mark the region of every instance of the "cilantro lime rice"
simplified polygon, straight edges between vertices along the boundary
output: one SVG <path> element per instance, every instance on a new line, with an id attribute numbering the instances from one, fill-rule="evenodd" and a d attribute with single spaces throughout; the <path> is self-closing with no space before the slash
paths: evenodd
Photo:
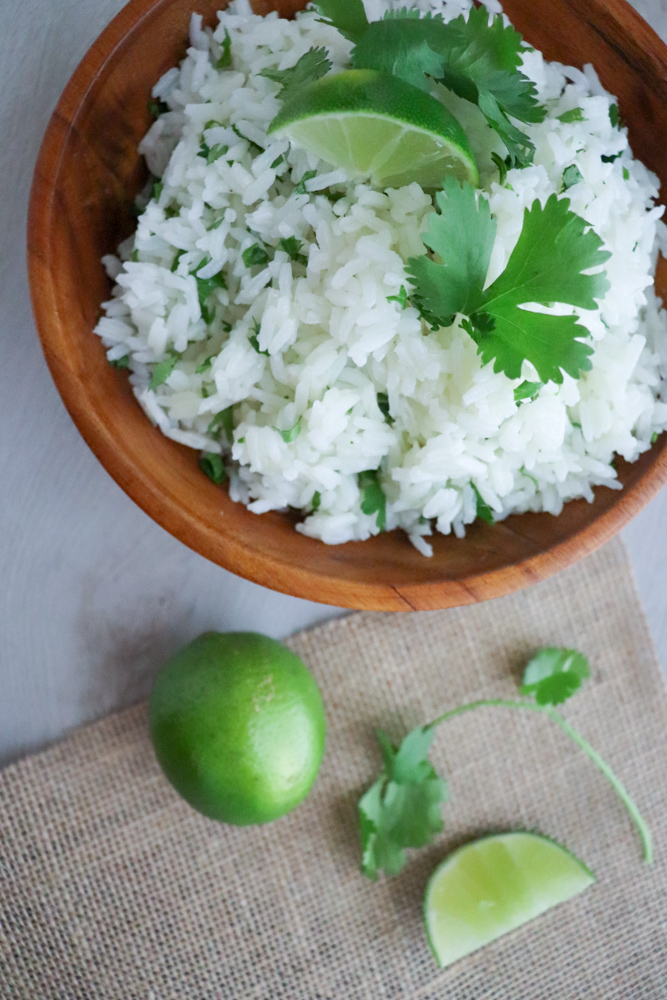
<path id="1" fill-rule="evenodd" d="M 531 163 L 507 166 L 508 147 L 476 106 L 434 82 L 429 91 L 455 115 L 465 131 L 480 173 L 481 192 L 495 225 L 485 289 L 501 276 L 521 235 L 525 209 L 557 195 L 598 234 L 606 281 L 596 309 L 558 303 L 531 307 L 536 312 L 577 316 L 591 368 L 545 380 L 527 358 L 514 379 L 480 355 L 470 324 L 462 314 L 434 322 L 416 294 L 408 261 L 427 253 L 423 240 L 437 206 L 434 192 L 413 184 L 381 191 L 267 130 L 281 108 L 279 75 L 312 49 L 325 49 L 333 74 L 349 69 L 352 43 L 311 9 L 291 20 L 253 15 L 246 0 L 233 0 L 214 31 L 201 29 L 201 17 L 193 16 L 187 57 L 159 81 L 153 90 L 155 122 L 139 147 L 155 180 L 144 198 L 135 234 L 104 262 L 116 286 L 96 329 L 112 363 L 128 369 L 135 395 L 149 418 L 170 438 L 203 452 L 202 467 L 215 482 L 228 481 L 230 496 L 255 513 L 290 507 L 303 512 L 296 530 L 334 545 L 400 527 L 426 556 L 432 531 L 461 535 L 478 516 L 490 521 L 529 510 L 556 513 L 573 497 L 592 499 L 594 486 L 620 488 L 613 462 L 616 453 L 633 462 L 666 427 L 667 322 L 652 285 L 659 243 L 663 238 L 657 178 L 633 157 L 613 98 L 603 90 L 592 67 L 577 69 L 545 61 L 540 53 L 525 46 L 521 68 L 547 112 L 545 119 L 520 124 L 535 149 Z M 470 0 L 419 0 L 414 9 L 441 14 L 446 22 L 470 11 Z M 366 3 L 371 22 L 398 4 Z"/>

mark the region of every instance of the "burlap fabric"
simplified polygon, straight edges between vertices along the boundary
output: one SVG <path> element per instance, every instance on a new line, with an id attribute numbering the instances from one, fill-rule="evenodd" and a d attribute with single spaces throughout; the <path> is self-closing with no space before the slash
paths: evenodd
<path id="1" fill-rule="evenodd" d="M 59 745 L 0 773 L 0 996 L 5 1000 L 382 1000 L 613 1000 L 667 998 L 667 705 L 659 671 L 621 543 L 615 543 L 553 580 L 513 596 L 471 608 L 400 615 L 363 612 L 295 636 L 289 644 L 310 664 L 324 692 L 330 726 L 326 759 L 312 795 L 295 813 L 266 827 L 237 829 L 204 820 L 176 797 L 156 767 L 147 735 L 145 706 L 140 706 L 78 731 Z M 432 759 L 451 784 L 445 832 L 433 847 L 413 854 L 403 875 L 374 885 L 360 875 L 355 803 L 381 767 L 373 729 L 381 725 L 397 738 L 449 707 L 482 696 L 512 696 L 522 664 L 535 649 L 546 644 L 571 645 L 588 653 L 595 677 L 564 709 L 569 720 L 604 754 L 635 797 L 656 835 L 656 864 L 643 864 L 638 838 L 618 799 L 590 761 L 545 717 L 490 708 L 450 721 L 439 733 Z M 563 842 L 591 866 L 599 881 L 582 895 L 445 971 L 438 970 L 426 945 L 420 909 L 427 877 L 449 848 L 481 833 L 516 828 L 537 829 Z"/>

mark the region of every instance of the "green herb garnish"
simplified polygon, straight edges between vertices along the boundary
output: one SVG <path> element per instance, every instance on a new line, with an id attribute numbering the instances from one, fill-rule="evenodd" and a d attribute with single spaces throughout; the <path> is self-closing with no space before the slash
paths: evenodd
<path id="1" fill-rule="evenodd" d="M 286 238 L 281 238 L 276 249 L 280 250 L 287 253 L 292 261 L 306 266 L 308 262 L 308 258 L 301 251 L 304 242 L 293 236 Z"/>
<path id="2" fill-rule="evenodd" d="M 195 368 L 195 374 L 202 374 L 210 369 L 212 365 L 212 360 L 217 356 L 214 354 L 209 356 Z"/>
<path id="3" fill-rule="evenodd" d="M 216 413 L 210 422 L 207 429 L 207 434 L 213 436 L 219 436 L 222 431 L 230 444 L 233 442 L 233 407 L 230 406 L 225 409 Z"/>
<path id="4" fill-rule="evenodd" d="M 321 494 L 319 491 L 315 491 L 312 498 L 311 503 L 311 509 L 313 513 L 320 509 L 321 501 Z"/>
<path id="5" fill-rule="evenodd" d="M 224 69 L 230 67 L 232 63 L 231 46 L 231 39 L 227 29 L 225 27 L 223 40 L 220 45 L 221 54 L 216 64 L 216 69 Z"/>
<path id="6" fill-rule="evenodd" d="M 422 237 L 426 246 L 441 258 L 442 263 L 425 256 L 408 259 L 408 275 L 415 289 L 411 297 L 425 317 L 439 326 L 450 326 L 457 313 L 466 317 L 462 324 L 476 343 L 484 364 L 494 361 L 494 372 L 503 372 L 510 378 L 520 378 L 524 359 L 532 362 L 541 381 L 563 382 L 563 370 L 577 379 L 580 371 L 590 369 L 592 348 L 578 338 L 588 335 L 575 316 L 544 315 L 521 308 L 528 303 L 563 303 L 588 309 L 597 309 L 596 298 L 602 298 L 609 286 L 604 274 L 587 275 L 581 272 L 602 264 L 610 255 L 585 221 L 570 210 L 568 200 L 550 196 L 543 208 L 537 200 L 524 213 L 522 232 L 503 273 L 486 290 L 484 286 L 497 230 L 487 200 L 471 186 L 447 177 L 443 192 L 435 196 L 441 214 L 430 214 L 428 232 Z"/>
<path id="7" fill-rule="evenodd" d="M 391 295 L 386 297 L 388 302 L 397 302 L 404 311 L 408 304 L 408 295 L 405 286 L 401 285 L 398 295 Z"/>
<path id="8" fill-rule="evenodd" d="M 220 455 L 216 453 L 206 452 L 201 457 L 199 461 L 199 465 L 201 469 L 214 484 L 219 485 L 228 477 Z"/>
<path id="9" fill-rule="evenodd" d="M 615 102 L 609 106 L 609 118 L 611 123 L 614 128 L 621 129 L 622 127 L 622 123 L 620 114 L 618 106 Z"/>
<path id="10" fill-rule="evenodd" d="M 377 514 L 376 523 L 379 530 L 383 532 L 386 527 L 386 497 L 379 480 L 379 470 L 367 470 L 358 474 L 358 482 L 361 493 L 361 511 L 368 515 Z"/>
<path id="11" fill-rule="evenodd" d="M 428 757 L 437 727 L 458 715 L 484 708 L 500 708 L 542 713 L 558 725 L 593 762 L 618 794 L 640 833 L 645 861 L 651 864 L 653 856 L 651 833 L 632 798 L 608 765 L 553 707 L 568 698 L 591 673 L 584 655 L 573 650 L 547 649 L 537 654 L 526 667 L 521 692 L 535 696 L 535 700 L 483 699 L 451 709 L 426 726 L 416 727 L 397 747 L 381 729 L 377 734 L 383 761 L 383 769 L 379 778 L 360 800 L 358 808 L 362 847 L 362 873 L 376 881 L 380 870 L 389 875 L 399 874 L 406 862 L 406 849 L 428 845 L 443 828 L 441 806 L 449 799 L 447 782 L 438 775 Z"/>
<path id="12" fill-rule="evenodd" d="M 276 169 L 283 161 L 284 163 L 284 156 L 285 155 L 281 154 L 270 164 L 270 169 Z"/>
<path id="13" fill-rule="evenodd" d="M 269 262 L 269 256 L 265 248 L 257 242 L 242 252 L 242 259 L 246 268 L 250 268 L 254 266 L 263 265 Z"/>
<path id="14" fill-rule="evenodd" d="M 129 353 L 116 359 L 109 362 L 112 367 L 119 370 L 128 369 L 130 361 L 130 357 Z"/>
<path id="15" fill-rule="evenodd" d="M 327 50 L 323 47 L 317 47 L 309 50 L 301 56 L 295 65 L 289 68 L 282 70 L 267 68 L 258 74 L 280 84 L 281 88 L 277 95 L 281 100 L 286 101 L 295 96 L 305 86 L 319 79 L 328 73 L 332 65 L 329 59 Z"/>
<path id="16" fill-rule="evenodd" d="M 488 504 L 483 499 L 477 487 L 474 483 L 470 483 L 474 492 L 476 500 L 476 517 L 490 525 L 495 525 L 495 518 L 492 510 Z"/>
<path id="17" fill-rule="evenodd" d="M 564 191 L 577 184 L 583 181 L 583 176 L 576 164 L 572 164 L 563 171 L 562 180 L 562 190 Z"/>
<path id="18" fill-rule="evenodd" d="M 149 114 L 156 120 L 162 115 L 170 111 L 168 104 L 160 99 L 156 101 L 149 101 L 148 104 Z"/>
<path id="19" fill-rule="evenodd" d="M 580 107 L 576 107 L 558 116 L 558 120 L 564 123 L 571 123 L 583 121 L 584 119 L 583 111 Z"/>
<path id="20" fill-rule="evenodd" d="M 292 428 L 285 430 L 281 430 L 278 428 L 274 428 L 281 436 L 285 443 L 289 444 L 296 440 L 300 433 L 301 429 L 301 418 L 299 418 Z"/>
<path id="21" fill-rule="evenodd" d="M 368 28 L 369 24 L 363 4 L 360 0 L 316 0 L 314 5 L 321 17 L 321 21 L 334 27 L 349 41 L 358 42 Z"/>
<path id="22" fill-rule="evenodd" d="M 255 149 L 259 153 L 265 152 L 263 148 L 252 140 L 243 134 L 235 124 L 233 124 L 230 126 L 232 130 L 239 138 L 244 140 L 249 143 L 250 147 Z"/>
<path id="23" fill-rule="evenodd" d="M 317 170 L 309 170 L 304 173 L 301 179 L 294 189 L 294 194 L 307 194 L 305 184 L 317 175 Z"/>
<path id="24" fill-rule="evenodd" d="M 163 182 L 160 180 L 154 180 L 152 187 L 152 196 L 155 201 L 159 201 L 164 188 Z"/>
<path id="25" fill-rule="evenodd" d="M 165 383 L 174 370 L 179 357 L 178 353 L 168 350 L 166 358 L 158 363 L 153 370 L 149 385 L 149 389 L 153 390 Z"/>
<path id="26" fill-rule="evenodd" d="M 544 385 L 540 382 L 523 381 L 519 386 L 515 387 L 514 392 L 514 399 L 517 404 L 522 401 L 535 399 Z"/>
<path id="27" fill-rule="evenodd" d="M 496 152 L 492 152 L 491 157 L 499 172 L 499 182 L 501 186 L 505 184 L 508 170 L 508 165 L 505 159 L 501 158 Z"/>
<path id="28" fill-rule="evenodd" d="M 378 392 L 376 396 L 378 408 L 383 415 L 387 423 L 391 425 L 395 422 L 393 417 L 390 414 L 388 394 L 383 392 Z"/>
<path id="29" fill-rule="evenodd" d="M 537 102 L 535 85 L 521 72 L 522 36 L 498 14 L 489 22 L 488 11 L 483 7 L 471 9 L 467 18 L 462 15 L 446 23 L 438 15 L 421 17 L 418 11 L 409 8 L 386 13 L 384 19 L 370 23 L 361 32 L 361 0 L 338 4 L 348 11 L 360 7 L 354 30 L 356 45 L 351 54 L 352 67 L 373 69 L 394 75 L 427 92 L 431 89 L 427 77 L 439 82 L 462 98 L 476 104 L 507 147 L 512 166 L 525 165 L 533 159 L 534 146 L 530 139 L 514 125 L 510 118 L 527 123 L 543 122 L 547 111 Z M 343 31 L 328 3 L 326 13 L 337 28 Z"/>
<path id="30" fill-rule="evenodd" d="M 175 273 L 178 267 L 181 257 L 188 251 L 184 250 L 178 250 L 175 255 L 170 269 L 172 273 Z"/>

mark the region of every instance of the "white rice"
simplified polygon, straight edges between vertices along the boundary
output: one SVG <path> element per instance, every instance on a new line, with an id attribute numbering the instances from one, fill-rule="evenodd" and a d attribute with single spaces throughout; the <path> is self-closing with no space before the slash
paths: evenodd
<path id="1" fill-rule="evenodd" d="M 426 556 L 432 529 L 461 536 L 477 514 L 475 486 L 498 520 L 524 510 L 559 512 L 572 497 L 592 498 L 595 485 L 619 488 L 613 455 L 634 461 L 667 425 L 664 380 L 667 375 L 667 321 L 652 287 L 663 208 L 655 206 L 659 180 L 631 155 L 625 130 L 613 128 L 608 111 L 614 99 L 603 90 L 592 67 L 580 70 L 546 62 L 538 51 L 526 49 L 523 67 L 550 113 L 542 124 L 523 126 L 537 148 L 532 166 L 510 171 L 502 187 L 489 153 L 506 151 L 475 107 L 437 89 L 469 133 L 498 229 L 488 282 L 501 272 L 519 235 L 524 209 L 561 191 L 563 170 L 574 163 L 584 179 L 566 191 L 573 210 L 589 222 L 612 255 L 605 266 L 611 287 L 596 312 L 576 310 L 595 347 L 591 372 L 544 386 L 536 400 L 515 404 L 513 390 L 519 383 L 482 365 L 473 340 L 457 325 L 433 333 L 414 310 L 386 300 L 406 284 L 406 258 L 425 252 L 421 236 L 434 205 L 418 184 L 384 192 L 349 182 L 329 165 L 265 133 L 280 107 L 276 84 L 257 74 L 262 68 L 291 66 L 312 46 L 326 46 L 335 71 L 346 68 L 351 44 L 307 10 L 292 21 L 253 15 L 246 0 L 234 0 L 212 34 L 194 14 L 187 58 L 158 82 L 153 94 L 172 109 L 157 119 L 140 146 L 152 173 L 162 178 L 162 192 L 146 204 L 134 236 L 104 263 L 117 286 L 96 329 L 113 361 L 129 355 L 131 384 L 148 417 L 170 438 L 205 452 L 223 452 L 232 497 L 257 513 L 289 507 L 305 512 L 297 530 L 332 544 L 377 534 L 377 514 L 362 514 L 358 473 L 377 468 L 387 500 L 387 529 L 402 528 Z M 272 248 L 291 235 L 302 241 L 307 268 L 278 250 L 266 266 L 245 267 L 241 253 L 256 242 Z M 215 290 L 208 305 L 218 304 L 210 326 L 202 317 L 193 270 L 203 279 L 224 272 L 228 290 Z M 214 415 L 234 405 L 232 446 L 206 431 Z M 420 0 L 414 5 L 453 18 L 471 7 L 470 0 Z M 150 390 L 151 370 L 172 351 L 180 355 L 165 384 Z M 215 69 L 226 30 L 231 38 L 233 69 Z M 203 141 L 230 149 L 211 164 L 198 154 Z M 377 393 L 387 393 L 393 423 L 387 421 L 378 407 Z M 585 120 L 566 124 L 556 117 L 577 106 Z M 373 19 L 388 5 L 374 0 L 365 6 Z M 317 171 L 300 195 L 295 188 L 307 171 Z M 281 434 L 300 421 L 300 432 L 288 443 Z M 534 381 L 537 373 L 525 362 L 522 377 Z M 256 327 L 260 354 L 249 339 Z M 212 355 L 210 368 L 195 372 Z"/>

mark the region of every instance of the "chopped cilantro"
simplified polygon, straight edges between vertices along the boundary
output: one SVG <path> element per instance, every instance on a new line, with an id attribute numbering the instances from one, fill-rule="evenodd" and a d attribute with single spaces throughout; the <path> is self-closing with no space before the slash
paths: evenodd
<path id="1" fill-rule="evenodd" d="M 152 196 L 154 200 L 159 201 L 164 188 L 163 182 L 157 178 L 153 183 L 152 188 Z"/>
<path id="2" fill-rule="evenodd" d="M 221 456 L 216 453 L 206 452 L 200 457 L 199 465 L 201 469 L 214 484 L 220 485 L 227 477 Z"/>
<path id="3" fill-rule="evenodd" d="M 174 370 L 179 357 L 175 352 L 169 350 L 165 359 L 158 363 L 153 370 L 149 385 L 149 389 L 153 390 L 166 382 Z"/>
<path id="4" fill-rule="evenodd" d="M 171 203 L 164 210 L 165 217 L 168 219 L 174 218 L 180 214 L 180 208 L 177 204 Z"/>
<path id="5" fill-rule="evenodd" d="M 139 262 L 139 253 L 138 249 L 135 248 L 132 253 L 130 259 L 131 262 Z"/>
<path id="6" fill-rule="evenodd" d="M 577 379 L 580 371 L 590 369 L 591 347 L 579 339 L 587 334 L 575 317 L 539 314 L 520 307 L 532 302 L 547 306 L 556 302 L 593 310 L 609 286 L 604 272 L 593 275 L 581 273 L 604 263 L 609 257 L 600 240 L 584 220 L 570 210 L 568 201 L 552 194 L 543 207 L 537 199 L 524 213 L 522 232 L 504 271 L 486 290 L 484 286 L 497 230 L 486 198 L 469 185 L 447 177 L 443 191 L 435 196 L 440 212 L 429 216 L 429 227 L 422 240 L 441 259 L 441 263 L 426 256 L 408 259 L 409 276 L 415 290 L 411 297 L 425 317 L 446 328 L 458 313 L 466 317 L 463 326 L 476 343 L 484 364 L 494 361 L 494 371 L 503 372 L 510 378 L 520 378 L 523 360 L 531 361 L 541 381 L 563 382 L 563 370 Z"/>
<path id="7" fill-rule="evenodd" d="M 231 127 L 232 131 L 241 139 L 245 140 L 249 144 L 251 148 L 260 153 L 264 152 L 263 148 L 252 140 L 243 134 L 235 124 L 233 124 L 229 127 Z"/>
<path id="8" fill-rule="evenodd" d="M 473 7 L 466 18 L 463 14 L 445 24 L 440 17 L 420 17 L 417 11 L 405 9 L 388 13 L 383 20 L 375 21 L 365 28 L 351 54 L 352 67 L 374 69 L 397 76 L 427 92 L 431 88 L 426 76 L 438 81 L 462 98 L 476 104 L 507 147 L 512 166 L 524 166 L 532 160 L 535 148 L 530 139 L 513 124 L 510 118 L 530 124 L 544 120 L 546 110 L 537 102 L 535 85 L 521 72 L 522 36 L 510 25 L 505 25 L 501 14 L 494 16 L 490 23 L 487 9 Z"/>
<path id="9" fill-rule="evenodd" d="M 388 302 L 397 302 L 403 310 L 407 307 L 408 303 L 408 295 L 405 286 L 401 285 L 399 293 L 396 295 L 391 295 L 386 297 Z"/>
<path id="10" fill-rule="evenodd" d="M 658 440 L 659 434 L 656 432 L 654 432 L 651 437 L 651 444 L 654 444 Z"/>
<path id="11" fill-rule="evenodd" d="M 470 483 L 474 492 L 476 500 L 476 517 L 493 526 L 495 523 L 495 519 L 492 510 L 489 506 L 483 499 L 477 487 L 474 483 Z"/>
<path id="12" fill-rule="evenodd" d="M 176 253 L 174 259 L 171 266 L 171 271 L 173 274 L 177 270 L 181 257 L 188 251 L 180 249 Z"/>
<path id="13" fill-rule="evenodd" d="M 618 153 L 610 155 L 602 155 L 601 158 L 602 162 L 610 163 L 614 162 L 622 156 L 622 152 L 618 152 Z"/>
<path id="14" fill-rule="evenodd" d="M 301 429 L 301 418 L 299 418 L 294 426 L 286 430 L 281 430 L 278 428 L 274 428 L 281 436 L 284 442 L 288 444 L 296 440 L 300 433 Z"/>
<path id="15" fill-rule="evenodd" d="M 196 374 L 201 374 L 207 371 L 211 368 L 213 358 L 217 356 L 214 354 L 208 356 L 208 357 L 194 369 Z"/>
<path id="16" fill-rule="evenodd" d="M 315 0 L 314 5 L 317 12 L 321 15 L 320 20 L 336 28 L 344 37 L 353 42 L 357 42 L 369 26 L 362 0 Z"/>
<path id="17" fill-rule="evenodd" d="M 242 252 L 242 259 L 246 268 L 250 268 L 254 266 L 263 265 L 269 262 L 269 257 L 265 248 L 257 242 Z"/>
<path id="18" fill-rule="evenodd" d="M 155 120 L 170 110 L 169 106 L 163 100 L 159 100 L 155 101 L 149 101 L 148 106 L 149 112 Z"/>
<path id="19" fill-rule="evenodd" d="M 611 123 L 614 128 L 621 129 L 622 127 L 622 122 L 618 106 L 615 102 L 609 106 L 609 118 Z"/>
<path id="20" fill-rule="evenodd" d="M 260 332 L 260 324 L 257 319 L 253 319 L 253 334 L 248 338 L 251 345 L 258 354 L 262 354 L 268 356 L 269 351 L 260 349 L 258 337 Z"/>
<path id="21" fill-rule="evenodd" d="M 321 494 L 319 491 L 315 491 L 312 498 L 311 503 L 311 508 L 313 513 L 320 509 L 321 501 Z"/>
<path id="22" fill-rule="evenodd" d="M 231 48 L 231 39 L 227 29 L 225 27 L 224 32 L 224 38 L 220 45 L 220 56 L 216 64 L 216 69 L 222 69 L 230 67 L 232 63 Z"/>
<path id="23" fill-rule="evenodd" d="M 625 181 L 629 180 L 630 176 L 629 170 L 625 167 L 623 167 L 623 177 Z"/>
<path id="24" fill-rule="evenodd" d="M 276 249 L 286 252 L 292 261 L 306 266 L 308 262 L 308 258 L 300 251 L 304 243 L 295 236 L 285 238 L 281 238 Z"/>
<path id="25" fill-rule="evenodd" d="M 386 527 L 386 497 L 379 480 L 379 470 L 367 470 L 358 474 L 358 482 L 361 493 L 361 511 L 368 515 L 377 514 L 376 521 L 378 529 L 382 532 Z"/>
<path id="26" fill-rule="evenodd" d="M 328 58 L 328 51 L 323 47 L 310 49 L 301 56 L 295 65 L 289 68 L 282 70 L 267 68 L 258 74 L 280 84 L 281 88 L 277 95 L 282 101 L 287 101 L 296 96 L 303 87 L 319 79 L 329 72 L 332 64 Z"/>
<path id="27" fill-rule="evenodd" d="M 125 355 L 109 362 L 112 367 L 120 370 L 129 368 L 130 358 L 130 354 Z"/>
<path id="28" fill-rule="evenodd" d="M 207 428 L 207 434 L 218 437 L 222 431 L 230 444 L 233 442 L 233 407 L 230 406 L 214 415 Z"/>
<path id="29" fill-rule="evenodd" d="M 539 382 L 524 381 L 518 386 L 514 388 L 514 397 L 515 403 L 526 400 L 532 400 L 536 398 L 543 386 L 543 383 Z"/>
<path id="30" fill-rule="evenodd" d="M 200 278 L 195 270 L 192 275 L 196 278 L 198 298 L 204 321 L 208 324 L 212 322 L 213 316 L 207 305 L 207 300 L 214 290 L 219 289 L 227 289 L 226 280 L 222 271 L 212 277 L 205 279 Z"/>
<path id="31" fill-rule="evenodd" d="M 376 397 L 377 399 L 377 404 L 380 411 L 383 415 L 387 423 L 391 425 L 395 422 L 393 417 L 391 416 L 389 406 L 389 401 L 387 393 L 382 392 L 378 392 Z"/>
<path id="32" fill-rule="evenodd" d="M 305 184 L 317 175 L 317 170 L 309 170 L 304 173 L 301 179 L 295 188 L 294 193 L 297 194 L 307 194 Z"/>
<path id="33" fill-rule="evenodd" d="M 572 164 L 563 171 L 562 180 L 562 190 L 564 191 L 577 184 L 583 181 L 583 176 L 576 164 Z"/>
<path id="34" fill-rule="evenodd" d="M 526 470 L 525 466 L 521 466 L 520 472 L 523 476 L 530 479 L 533 483 L 537 490 L 539 486 L 537 479 L 533 476 Z"/>
<path id="35" fill-rule="evenodd" d="M 270 165 L 270 169 L 276 169 L 280 164 L 284 162 L 284 155 L 280 154 Z"/>
<path id="36" fill-rule="evenodd" d="M 576 107 L 558 116 L 558 120 L 564 123 L 571 123 L 583 121 L 584 119 L 583 111 L 580 107 Z"/>

